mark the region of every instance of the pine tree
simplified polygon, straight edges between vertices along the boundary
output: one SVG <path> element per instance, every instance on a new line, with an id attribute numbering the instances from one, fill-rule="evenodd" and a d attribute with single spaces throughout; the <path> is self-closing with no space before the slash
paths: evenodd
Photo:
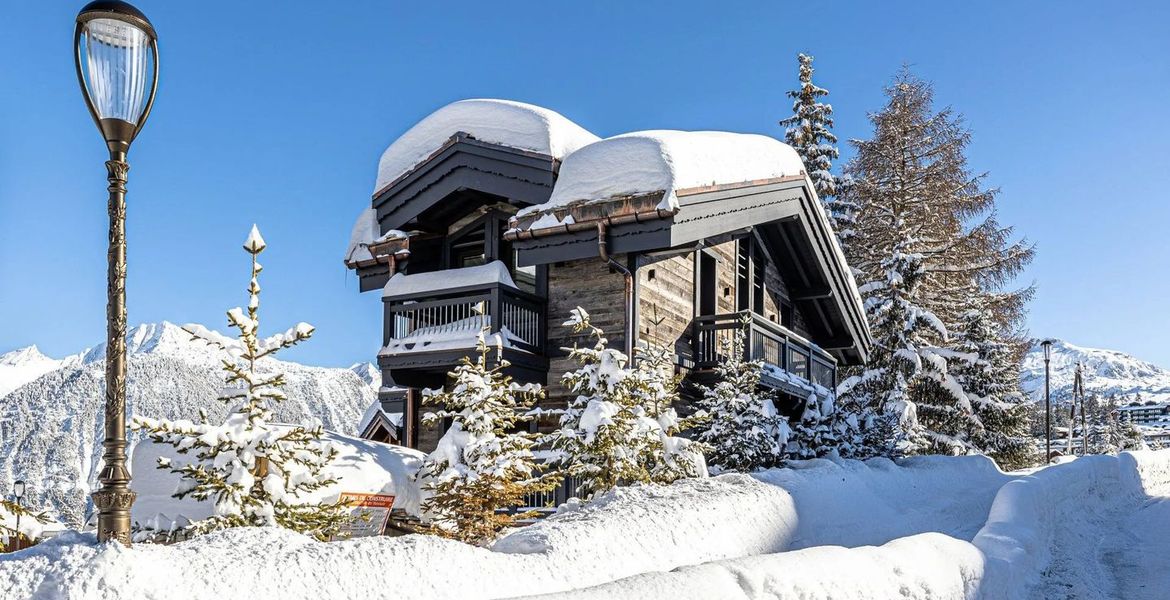
<path id="1" fill-rule="evenodd" d="M 745 360 L 745 328 L 739 328 L 734 334 L 721 341 L 720 359 L 716 369 L 718 378 L 714 384 L 703 389 L 703 396 L 697 403 L 707 418 L 695 428 L 695 439 L 708 445 L 707 463 L 713 474 L 728 471 L 748 472 L 778 465 L 782 460 L 791 433 L 787 420 L 779 414 L 772 399 L 760 386 L 763 362 Z"/>
<path id="2" fill-rule="evenodd" d="M 844 199 L 838 198 L 839 191 L 845 182 L 831 173 L 832 162 L 840 157 L 836 137 L 830 130 L 834 126 L 832 105 L 820 101 L 829 91 L 812 83 L 813 57 L 798 53 L 800 88 L 786 93 L 793 101 L 792 110 L 794 114 L 778 122 L 785 128 L 785 140 L 799 155 L 834 230 L 843 241 L 851 235 L 854 206 Z"/>
<path id="3" fill-rule="evenodd" d="M 642 359 L 634 366 L 628 366 L 628 356 L 610 347 L 601 330 L 590 323 L 588 313 L 579 307 L 571 311 L 571 318 L 564 323 L 576 333 L 585 333 L 594 339 L 594 346 L 565 348 L 580 367 L 563 375 L 563 383 L 575 396 L 560 414 L 560 427 L 545 438 L 569 473 L 582 479 L 581 491 L 590 496 L 621 486 L 637 483 L 667 483 L 683 477 L 700 477 L 706 474 L 701 445 L 675 435 L 692 424 L 679 418 L 671 406 L 677 397 L 677 379 L 667 371 L 668 353 L 663 349 L 643 344 L 640 350 Z"/>
<path id="4" fill-rule="evenodd" d="M 1009 343 L 1010 353 L 1018 356 L 1024 347 L 1020 324 L 1031 289 L 1003 291 L 1004 287 L 1032 257 L 1033 248 L 1023 241 L 1012 242 L 1012 229 L 998 224 L 994 210 L 996 191 L 981 188 L 982 175 L 973 175 L 967 167 L 965 153 L 971 135 L 949 109 L 933 111 L 931 86 L 904 71 L 886 91 L 889 101 L 883 109 L 870 117 L 875 129 L 873 139 L 852 141 L 858 153 L 845 170 L 853 179 L 841 196 L 856 208 L 853 238 L 844 249 L 858 279 L 877 344 L 868 370 L 856 371 L 847 379 L 850 404 L 881 413 L 881 409 L 901 408 L 901 418 L 878 414 L 877 427 L 904 434 L 917 427 L 920 438 L 898 440 L 906 451 L 956 453 L 979 451 L 977 439 L 988 425 L 972 402 L 962 375 L 965 353 L 957 348 L 962 336 L 951 336 L 949 330 L 962 331 L 965 315 L 974 310 L 984 313 L 996 325 L 995 336 Z M 1018 388 L 1019 367 L 1013 360 L 991 362 L 995 380 Z M 1014 419 L 1001 422 L 1011 430 Z"/>
<path id="5" fill-rule="evenodd" d="M 501 358 L 494 367 L 489 364 L 490 351 L 484 329 L 478 336 L 475 361 L 466 357 L 450 376 L 452 381 L 449 391 L 425 390 L 425 402 L 441 408 L 424 416 L 423 423 L 434 424 L 450 418 L 450 426 L 432 453 L 426 457 L 416 477 L 423 492 L 428 495 L 421 505 L 422 513 L 432 518 L 435 533 L 470 543 L 481 544 L 489 542 L 503 530 L 515 525 L 518 521 L 535 517 L 535 512 L 516 513 L 515 509 L 524 505 L 526 496 L 553 490 L 563 475 L 555 471 L 545 472 L 532 453 L 537 436 L 520 429 L 534 418 L 528 410 L 544 396 L 540 385 L 519 385 L 503 372 L 510 364 Z"/>
<path id="6" fill-rule="evenodd" d="M 256 258 L 267 246 L 254 225 L 243 247 L 251 257 L 252 264 L 248 306 L 227 311 L 229 325 L 238 330 L 238 341 L 226 341 L 201 326 L 189 326 L 185 328 L 195 338 L 223 351 L 222 367 L 226 374 L 226 385 L 218 400 L 234 406 L 222 424 L 211 424 L 202 413 L 198 424 L 187 420 L 170 421 L 135 416 L 133 426 L 148 433 L 153 442 L 171 445 L 188 460 L 173 461 L 160 457 L 158 467 L 181 476 L 175 497 L 214 501 L 214 515 L 192 524 L 188 533 L 197 534 L 233 527 L 254 526 L 279 526 L 324 540 L 336 534 L 351 518 L 344 505 L 310 501 L 309 495 L 335 482 L 326 471 L 337 455 L 337 450 L 322 438 L 322 428 L 272 425 L 270 403 L 284 401 L 284 374 L 260 375 L 255 368 L 258 361 L 310 338 L 315 328 L 302 322 L 287 331 L 264 339 L 259 337 L 259 275 L 262 269 Z"/>

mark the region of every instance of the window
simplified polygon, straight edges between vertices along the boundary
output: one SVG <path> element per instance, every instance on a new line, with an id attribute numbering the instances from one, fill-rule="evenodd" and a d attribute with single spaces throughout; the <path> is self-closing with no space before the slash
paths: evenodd
<path id="1" fill-rule="evenodd" d="M 451 241 L 449 248 L 449 268 L 460 268 L 481 265 L 487 263 L 487 257 L 485 252 L 486 242 L 486 226 L 482 224 L 474 228 L 461 233 Z"/>
<path id="2" fill-rule="evenodd" d="M 758 314 L 764 314 L 765 310 L 766 285 L 765 281 L 766 269 L 766 261 L 762 249 L 752 236 L 737 240 L 737 263 L 736 267 L 737 283 L 736 308 L 741 311 L 750 310 Z"/>
<path id="3" fill-rule="evenodd" d="M 699 251 L 698 278 L 698 310 L 700 315 L 716 315 L 717 259 L 708 252 Z"/>

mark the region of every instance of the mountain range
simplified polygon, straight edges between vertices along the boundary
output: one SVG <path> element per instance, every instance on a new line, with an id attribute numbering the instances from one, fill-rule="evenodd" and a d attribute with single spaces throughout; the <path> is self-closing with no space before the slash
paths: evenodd
<path id="1" fill-rule="evenodd" d="M 95 488 L 103 425 L 105 344 L 59 359 L 48 358 L 33 345 L 0 355 L 0 490 L 9 491 L 16 479 L 27 482 L 27 505 L 48 510 L 67 525 L 80 526 L 89 508 L 89 493 Z M 215 399 L 223 383 L 219 350 L 193 338 L 179 326 L 165 322 L 140 325 L 127 333 L 128 368 L 127 397 L 128 414 L 173 419 L 198 419 L 199 409 L 205 409 L 210 420 L 222 419 L 229 408 Z M 361 362 L 349 368 L 324 368 L 267 358 L 258 362 L 258 371 L 286 373 L 288 400 L 274 407 L 275 419 L 288 423 L 315 424 L 343 433 L 355 433 L 364 410 L 374 400 L 379 382 L 375 366 Z M 140 436 L 131 432 L 132 442 Z"/>
<path id="2" fill-rule="evenodd" d="M 1131 400 L 1140 393 L 1141 401 L 1170 402 L 1170 369 L 1163 368 L 1118 351 L 1081 347 L 1062 340 L 1053 340 L 1050 359 L 1051 395 L 1054 402 L 1061 403 L 1071 399 L 1076 363 L 1082 364 L 1083 382 L 1086 393 L 1104 396 L 1115 395 L 1120 399 Z M 1042 346 L 1036 345 L 1026 355 L 1022 364 L 1022 385 L 1030 397 L 1043 400 L 1045 366 Z"/>

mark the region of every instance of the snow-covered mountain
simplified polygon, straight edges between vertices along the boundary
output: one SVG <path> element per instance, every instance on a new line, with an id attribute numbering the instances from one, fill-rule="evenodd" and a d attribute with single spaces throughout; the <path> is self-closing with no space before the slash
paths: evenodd
<path id="1" fill-rule="evenodd" d="M 1143 399 L 1170 403 L 1170 369 L 1163 368 L 1118 351 L 1079 347 L 1062 340 L 1054 340 L 1051 351 L 1051 395 L 1056 403 L 1071 397 L 1076 362 L 1081 361 L 1086 392 L 1102 395 L 1116 394 L 1119 398 L 1140 393 Z M 1042 398 L 1044 386 L 1044 358 L 1042 349 L 1038 344 L 1026 355 L 1022 365 L 1022 381 L 1024 389 L 1034 398 Z"/>
<path id="2" fill-rule="evenodd" d="M 51 358 L 40 352 L 37 346 L 33 345 L 0 355 L 0 398 L 18 387 L 62 366 L 63 361 Z"/>
<path id="3" fill-rule="evenodd" d="M 33 347 L 3 354 L 0 365 L 0 490 L 8 490 L 17 478 L 28 482 L 29 504 L 55 511 L 66 524 L 79 525 L 88 507 L 90 491 L 95 487 L 103 425 L 105 344 L 59 360 L 46 357 Z M 196 340 L 178 326 L 166 322 L 138 326 L 128 333 L 128 413 L 154 417 L 196 419 L 202 407 L 212 420 L 223 418 L 228 408 L 215 399 L 223 381 L 218 349 Z M 259 363 L 260 371 L 283 371 L 286 375 L 288 400 L 274 407 L 277 420 L 293 423 L 321 423 L 324 427 L 343 433 L 354 433 L 364 409 L 375 399 L 377 386 L 364 378 L 360 364 L 351 369 L 314 367 L 266 358 Z M 367 376 L 373 365 L 364 365 Z"/>

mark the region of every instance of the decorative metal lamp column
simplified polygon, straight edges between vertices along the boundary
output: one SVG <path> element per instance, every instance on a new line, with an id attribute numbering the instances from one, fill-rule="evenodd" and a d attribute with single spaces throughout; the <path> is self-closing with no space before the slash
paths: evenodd
<path id="1" fill-rule="evenodd" d="M 1050 395 L 1050 359 L 1052 340 L 1046 340 L 1041 343 L 1043 349 L 1045 366 L 1045 430 L 1046 444 L 1045 465 L 1051 461 L 1051 418 Z"/>
<path id="2" fill-rule="evenodd" d="M 114 0 L 99 0 L 86 5 L 77 16 L 74 43 L 77 75 L 88 108 L 108 147 L 109 221 L 105 420 L 103 467 L 99 474 L 100 489 L 92 495 L 98 511 L 98 541 L 116 540 L 130 545 L 130 508 L 136 496 L 129 487 L 131 477 L 126 466 L 126 426 L 125 409 L 126 359 L 125 342 L 126 328 L 125 283 L 126 279 L 125 204 L 126 182 L 129 166 L 126 160 L 130 145 L 141 130 L 150 112 L 157 88 L 158 74 L 157 38 L 154 28 L 142 12 L 127 3 Z"/>

